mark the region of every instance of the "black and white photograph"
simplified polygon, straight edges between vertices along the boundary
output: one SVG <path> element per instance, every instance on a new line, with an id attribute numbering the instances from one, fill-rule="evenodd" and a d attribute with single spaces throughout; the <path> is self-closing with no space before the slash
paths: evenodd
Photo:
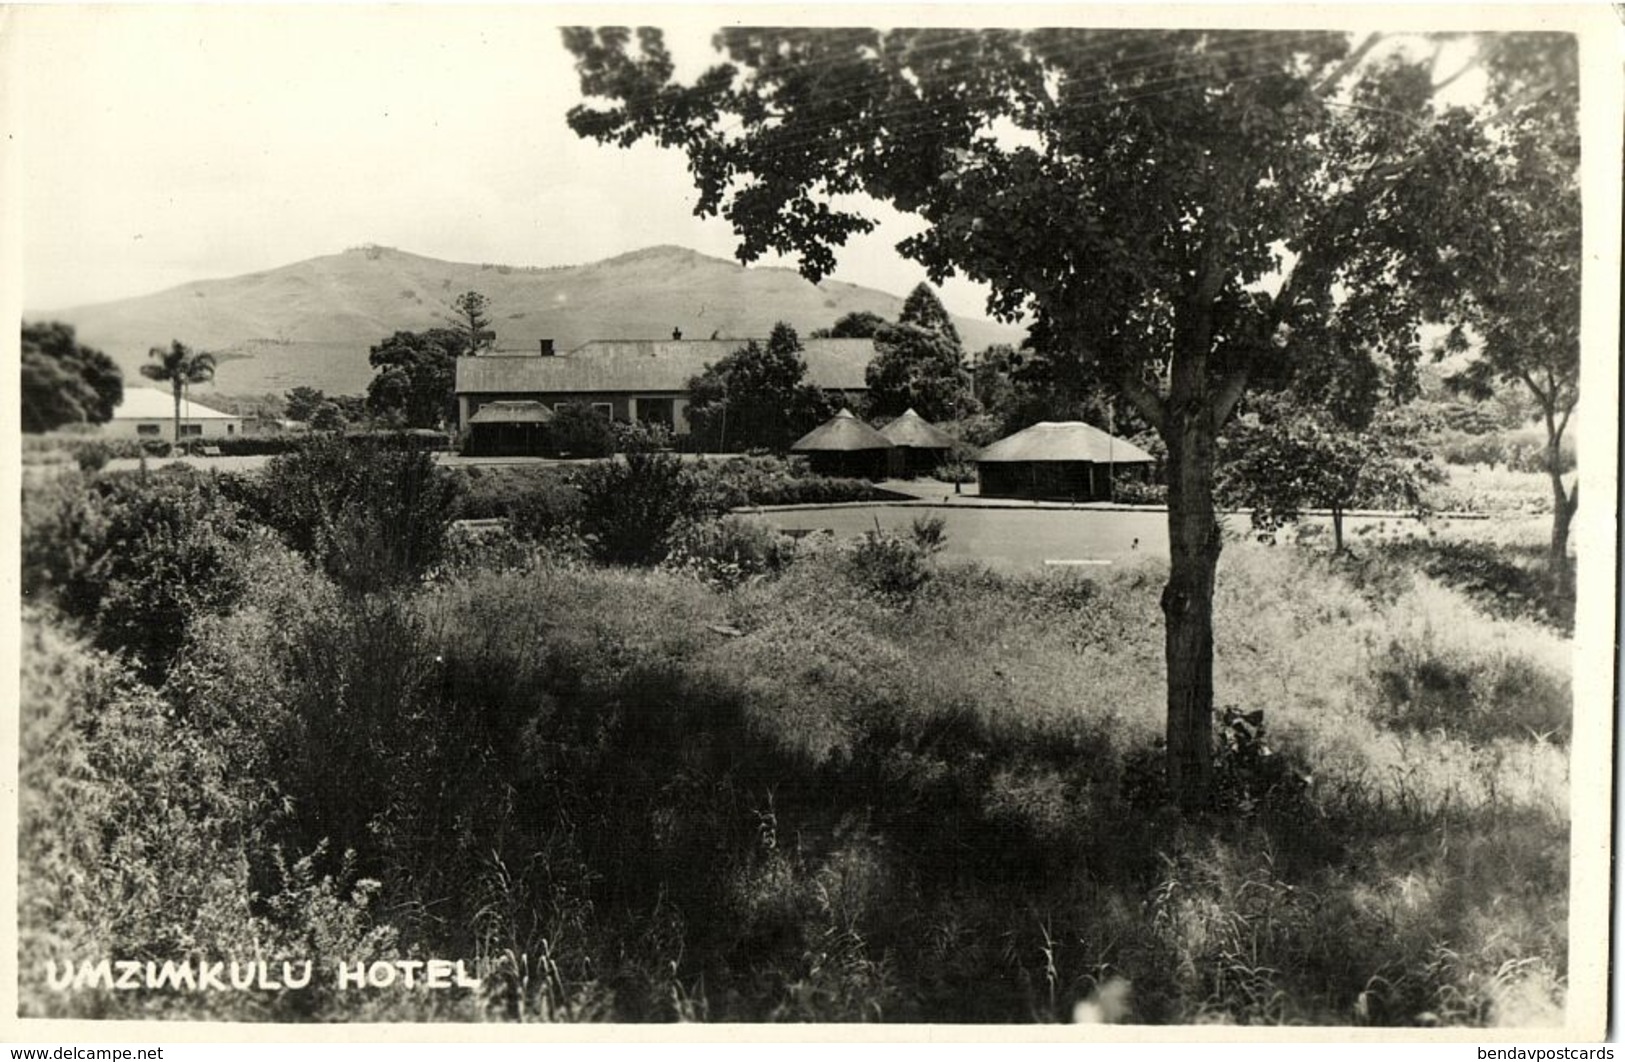
<path id="1" fill-rule="evenodd" d="M 449 1028 L 680 1024 L 793 1041 L 856 1025 L 904 1039 L 1026 1035 L 1050 1025 L 1081 1041 L 1129 1036 L 1596 1042 L 1608 1035 L 1618 502 L 1621 20 L 1609 4 L 1537 7 L 508 6 L 0 6 L 0 229 L 21 399 L 6 404 L 7 569 L 6 848 L 4 1038 L 207 1035 L 260 1041 L 349 1025 L 386 1037 Z"/>

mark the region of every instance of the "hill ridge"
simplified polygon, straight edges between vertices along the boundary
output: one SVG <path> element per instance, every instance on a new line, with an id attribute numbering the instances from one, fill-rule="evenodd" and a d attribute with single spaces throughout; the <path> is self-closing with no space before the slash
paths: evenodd
<path id="1" fill-rule="evenodd" d="M 741 339 L 766 335 L 782 319 L 806 334 L 852 312 L 865 311 L 896 319 L 903 297 L 837 280 L 814 285 L 790 268 L 751 267 L 672 244 L 657 245 L 574 266 L 523 266 L 448 261 L 378 244 L 362 244 L 338 252 L 236 276 L 202 279 L 143 295 L 40 314 L 73 324 L 83 342 L 107 351 L 132 379 L 152 348 L 176 339 L 215 353 L 221 361 L 214 390 L 243 395 L 310 385 L 331 393 L 359 393 L 372 377 L 369 349 L 398 330 L 415 331 L 453 321 L 452 299 L 471 289 L 486 295 L 498 350 L 514 354 L 538 349 L 539 341 L 550 338 L 561 352 L 597 338 L 664 339 L 678 328 L 689 338 Z M 1020 328 L 955 316 L 968 351 L 993 343 L 1020 341 Z"/>

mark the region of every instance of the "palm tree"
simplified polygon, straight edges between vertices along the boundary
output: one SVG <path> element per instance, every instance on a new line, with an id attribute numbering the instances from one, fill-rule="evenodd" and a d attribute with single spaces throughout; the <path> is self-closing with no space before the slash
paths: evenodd
<path id="1" fill-rule="evenodd" d="M 159 359 L 156 363 L 143 364 L 140 370 L 142 375 L 155 381 L 169 383 L 174 397 L 174 442 L 178 447 L 180 440 L 181 405 L 184 393 L 192 383 L 204 383 L 213 379 L 216 367 L 216 356 L 207 352 L 197 352 L 175 339 L 168 351 L 158 347 L 150 348 L 149 357 Z"/>

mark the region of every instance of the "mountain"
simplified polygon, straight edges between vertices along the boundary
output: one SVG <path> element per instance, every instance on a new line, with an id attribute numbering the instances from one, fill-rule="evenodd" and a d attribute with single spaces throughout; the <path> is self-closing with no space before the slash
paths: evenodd
<path id="1" fill-rule="evenodd" d="M 196 282 L 149 295 L 37 315 L 73 323 L 81 341 L 108 352 L 132 380 L 152 347 L 177 339 L 220 358 L 215 390 L 238 395 L 282 391 L 304 384 L 335 394 L 362 392 L 373 374 L 367 360 L 370 346 L 398 330 L 420 330 L 450 321 L 452 299 L 471 289 L 487 296 L 498 351 L 535 351 L 540 339 L 552 338 L 562 354 L 591 339 L 667 339 L 675 327 L 691 338 L 765 337 L 775 322 L 785 319 L 805 335 L 853 311 L 869 311 L 894 321 L 903 305 L 900 296 L 841 282 L 810 283 L 791 269 L 751 268 L 675 246 L 653 247 L 581 266 L 531 268 L 446 262 L 384 247 L 368 246 L 243 276 Z M 983 320 L 954 318 L 969 352 L 997 342 L 1020 342 L 1023 330 Z"/>

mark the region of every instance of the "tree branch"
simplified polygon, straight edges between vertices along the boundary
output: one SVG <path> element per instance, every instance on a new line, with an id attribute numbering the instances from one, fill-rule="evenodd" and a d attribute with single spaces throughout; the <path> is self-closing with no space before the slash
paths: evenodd
<path id="1" fill-rule="evenodd" d="M 1384 36 L 1382 32 L 1373 32 L 1366 37 L 1356 49 L 1347 56 L 1314 90 L 1317 95 L 1324 97 L 1330 94 L 1349 75 Z"/>
<path id="2" fill-rule="evenodd" d="M 1246 389 L 1249 379 L 1249 367 L 1244 365 L 1230 373 L 1221 383 L 1213 400 L 1213 427 L 1216 432 L 1226 423 Z"/>
<path id="3" fill-rule="evenodd" d="M 1119 388 L 1141 414 L 1159 433 L 1163 432 L 1166 421 L 1166 402 L 1134 374 L 1134 370 L 1130 369 L 1124 372 L 1118 379 Z"/>

